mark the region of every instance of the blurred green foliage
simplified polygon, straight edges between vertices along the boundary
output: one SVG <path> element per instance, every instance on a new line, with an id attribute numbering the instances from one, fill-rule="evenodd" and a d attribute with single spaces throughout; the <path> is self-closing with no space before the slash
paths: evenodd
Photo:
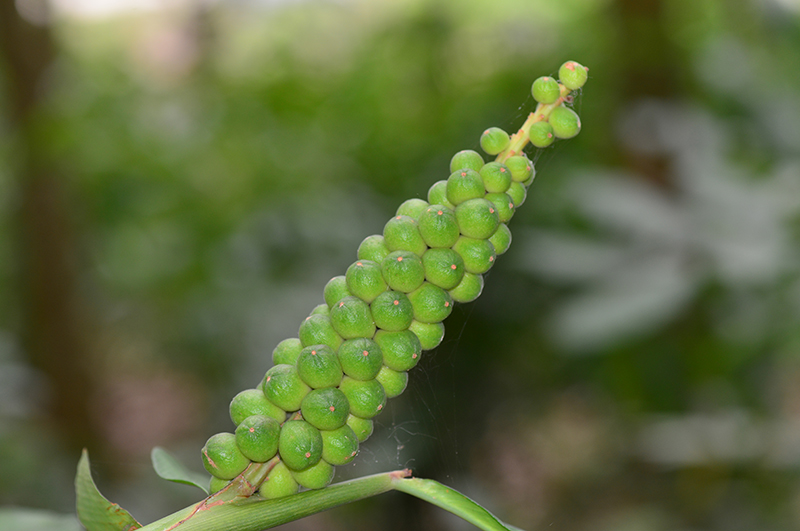
<path id="1" fill-rule="evenodd" d="M 231 429 L 226 410 L 230 396 L 260 381 L 277 341 L 294 336 L 301 320 L 321 300 L 324 283 L 347 268 L 362 238 L 379 231 L 398 205 L 446 176 L 450 156 L 460 149 L 477 149 L 480 132 L 493 124 L 513 131 L 533 107 L 529 84 L 570 58 L 590 66 L 590 79 L 577 104 L 584 128 L 577 138 L 536 153 L 538 179 L 511 225 L 515 242 L 488 276 L 483 297 L 448 318 L 445 343 L 412 370 L 409 389 L 377 419 L 378 431 L 340 478 L 411 465 L 417 475 L 451 483 L 519 527 L 573 530 L 780 530 L 800 527 L 800 230 L 800 76 L 800 5 L 790 0 L 727 2 L 723 0 L 457 1 L 186 3 L 172 9 L 87 19 L 56 10 L 47 27 L 58 52 L 37 87 L 37 110 L 25 125 L 14 122 L 8 62 L 0 69 L 0 301 L 0 478 L 0 503 L 72 511 L 71 476 L 82 445 L 97 455 L 100 488 L 144 522 L 191 502 L 193 493 L 158 483 L 146 457 L 152 445 L 166 445 L 199 469 L 199 449 L 210 434 Z M 62 184 L 55 197 L 70 220 L 68 278 L 91 399 L 85 413 L 93 429 L 81 437 L 64 432 L 52 418 L 56 375 L 29 355 L 37 326 L 22 279 L 41 273 L 26 267 L 31 218 L 22 216 L 31 152 Z M 456 529 L 457 524 L 412 500 L 389 495 L 307 520 L 316 529 Z M 41 232 L 59 234 L 46 213 Z"/>

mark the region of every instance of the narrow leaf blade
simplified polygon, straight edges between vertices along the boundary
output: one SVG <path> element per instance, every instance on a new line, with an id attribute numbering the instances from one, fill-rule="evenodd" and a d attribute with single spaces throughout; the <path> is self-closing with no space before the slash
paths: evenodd
<path id="1" fill-rule="evenodd" d="M 151 453 L 151 460 L 156 473 L 159 477 L 173 482 L 195 486 L 201 489 L 205 494 L 209 494 L 209 478 L 205 475 L 201 473 L 192 471 L 188 469 L 173 456 L 164 449 L 160 447 L 154 447 Z"/>
<path id="2" fill-rule="evenodd" d="M 88 531 L 133 531 L 142 527 L 129 513 L 118 505 L 107 500 L 98 490 L 91 476 L 88 453 L 84 448 L 78 467 L 75 481 L 76 493 L 76 507 L 79 520 Z"/>
<path id="3" fill-rule="evenodd" d="M 434 480 L 417 478 L 410 478 L 406 479 L 395 479 L 394 484 L 395 489 L 417 497 L 442 508 L 460 517 L 485 531 L 522 531 L 517 528 L 504 523 L 494 516 L 486 509 L 461 493 Z"/>

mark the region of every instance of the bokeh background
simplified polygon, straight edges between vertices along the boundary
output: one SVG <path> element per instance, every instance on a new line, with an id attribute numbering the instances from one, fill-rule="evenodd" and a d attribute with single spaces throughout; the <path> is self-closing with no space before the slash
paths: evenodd
<path id="1" fill-rule="evenodd" d="M 487 277 L 483 297 L 453 311 L 444 343 L 412 371 L 408 390 L 390 403 L 355 463 L 336 472 L 342 479 L 404 467 L 462 490 L 520 528 L 572 531 L 763 531 L 800 529 L 800 4 L 797 0 L 351 0 L 329 1 L 221 0 L 1 0 L 0 16 L 0 506 L 73 513 L 72 479 L 81 448 L 89 448 L 99 489 L 146 523 L 199 499 L 200 491 L 158 480 L 149 465 L 149 450 L 159 444 L 200 470 L 199 449 L 210 434 L 232 430 L 226 407 L 236 391 L 256 385 L 270 365 L 274 344 L 296 334 L 300 322 L 321 299 L 323 285 L 353 262 L 359 241 L 380 230 L 399 204 L 447 176 L 449 158 L 460 149 L 478 149 L 478 136 L 489 125 L 514 131 L 533 107 L 529 84 L 570 58 L 590 66 L 590 79 L 576 103 L 585 128 L 577 138 L 531 154 L 539 172 L 525 204 L 510 223 L 515 241 Z M 469 529 L 468 524 L 395 492 L 287 525 L 287 530 Z M 3 531 L 16 529 L 6 511 Z"/>

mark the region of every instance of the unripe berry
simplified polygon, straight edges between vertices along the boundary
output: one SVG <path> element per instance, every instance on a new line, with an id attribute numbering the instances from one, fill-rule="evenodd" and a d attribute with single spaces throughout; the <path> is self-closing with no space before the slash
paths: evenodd
<path id="1" fill-rule="evenodd" d="M 354 431 L 359 442 L 364 442 L 370 437 L 373 432 L 373 422 L 371 419 L 367 419 L 355 416 L 351 413 L 345 423 Z"/>
<path id="2" fill-rule="evenodd" d="M 324 289 L 323 294 L 324 299 L 329 308 L 345 297 L 352 295 L 347 286 L 346 277 L 343 275 L 339 275 L 329 280 Z"/>
<path id="3" fill-rule="evenodd" d="M 510 138 L 507 132 L 497 127 L 492 127 L 484 131 L 480 139 L 481 148 L 489 155 L 496 155 L 508 147 L 510 143 Z"/>
<path id="4" fill-rule="evenodd" d="M 342 377 L 342 369 L 337 355 L 331 348 L 326 345 L 314 345 L 304 348 L 301 352 L 297 361 L 296 370 L 302 381 L 312 388 L 316 389 L 321 388 L 330 387 L 338 385 Z"/>
<path id="5" fill-rule="evenodd" d="M 566 88 L 570 90 L 576 90 L 582 87 L 588 79 L 588 69 L 577 62 L 571 61 L 567 61 L 559 68 L 559 79 Z"/>
<path id="6" fill-rule="evenodd" d="M 304 347 L 321 344 L 328 345 L 333 351 L 337 350 L 343 340 L 334 329 L 331 320 L 329 316 L 319 315 L 311 315 L 302 322 L 298 332 L 299 338 Z"/>
<path id="7" fill-rule="evenodd" d="M 339 387 L 347 398 L 350 404 L 350 410 L 352 415 L 364 419 L 370 419 L 376 415 L 385 407 L 386 399 L 385 391 L 378 381 L 374 379 L 363 381 L 345 377 L 342 381 Z"/>
<path id="8" fill-rule="evenodd" d="M 461 303 L 466 303 L 471 302 L 478 298 L 480 295 L 484 286 L 483 276 L 481 274 L 477 274 L 466 272 L 460 284 L 455 288 L 449 291 L 454 301 Z"/>
<path id="9" fill-rule="evenodd" d="M 500 221 L 497 213 L 492 202 L 482 197 L 478 199 L 471 199 L 460 204 L 456 207 L 455 214 L 460 231 L 462 235 L 470 238 L 483 239 L 487 239 L 495 232 Z"/>
<path id="10" fill-rule="evenodd" d="M 490 193 L 501 193 L 506 191 L 512 179 L 512 174 L 508 167 L 504 164 L 494 161 L 486 164 L 480 169 L 479 173 L 482 179 L 486 191 Z"/>
<path id="11" fill-rule="evenodd" d="M 475 274 L 482 274 L 488 271 L 492 266 L 496 257 L 495 249 L 489 241 L 484 239 L 476 239 L 462 236 L 456 243 L 453 248 L 462 258 L 464 262 L 466 271 Z"/>
<path id="12" fill-rule="evenodd" d="M 350 296 L 342 299 L 333 306 L 330 311 L 330 316 L 333 327 L 340 336 L 345 339 L 351 339 L 359 337 L 370 337 L 375 333 L 376 327 L 368 304 L 358 297 Z"/>
<path id="13" fill-rule="evenodd" d="M 411 369 L 419 362 L 422 351 L 422 347 L 416 335 L 409 330 L 398 332 L 377 331 L 374 339 L 380 347 L 383 354 L 383 364 L 396 371 L 406 371 Z M 363 416 L 354 411 L 357 416 Z"/>
<path id="14" fill-rule="evenodd" d="M 427 195 L 428 202 L 432 205 L 443 205 L 452 210 L 456 207 L 447 199 L 446 191 L 447 187 L 447 180 L 440 180 L 433 184 L 430 188 Z"/>
<path id="15" fill-rule="evenodd" d="M 505 163 L 509 169 L 513 180 L 519 182 L 523 182 L 529 179 L 535 172 L 533 164 L 526 156 L 516 155 L 508 158 Z"/>
<path id="16" fill-rule="evenodd" d="M 484 164 L 482 156 L 478 153 L 472 150 L 462 150 L 453 156 L 450 163 L 450 173 L 451 173 L 464 169 L 471 169 L 478 172 Z"/>
<path id="17" fill-rule="evenodd" d="M 409 299 L 404 293 L 396 291 L 385 291 L 373 300 L 370 306 L 375 324 L 379 329 L 390 331 L 398 331 L 407 329 L 411 323 L 413 316 L 413 308 Z M 430 250 L 423 255 L 423 260 L 428 253 Z"/>
<path id="18" fill-rule="evenodd" d="M 548 119 L 549 123 L 553 129 L 553 133 L 557 138 L 566 139 L 572 138 L 580 132 L 581 124 L 579 117 L 571 108 L 560 106 L 553 109 Z"/>
<path id="19" fill-rule="evenodd" d="M 398 216 L 402 215 L 417 219 L 422 211 L 429 206 L 429 202 L 416 198 L 405 200 L 398 208 L 396 214 Z"/>
<path id="20" fill-rule="evenodd" d="M 272 418 L 261 415 L 252 415 L 241 422 L 235 431 L 236 444 L 244 456 L 255 462 L 266 462 L 277 454 L 279 434 L 281 429 L 279 422 Z"/>
<path id="21" fill-rule="evenodd" d="M 272 355 L 273 365 L 284 364 L 294 365 L 296 359 L 303 347 L 301 341 L 297 338 L 290 338 L 282 341 L 274 348 Z"/>
<path id="22" fill-rule="evenodd" d="M 464 272 L 464 263 L 459 254 L 449 248 L 437 248 L 435 249 L 430 249 L 423 255 L 422 259 L 425 272 L 426 280 L 432 284 L 446 290 L 452 289 L 460 282 Z"/>
<path id="23" fill-rule="evenodd" d="M 393 398 L 400 395 L 406 388 L 408 380 L 408 373 L 405 371 L 396 371 L 383 366 L 376 378 L 382 385 L 386 393 L 387 398 Z"/>
<path id="24" fill-rule="evenodd" d="M 247 468 L 250 462 L 248 458 L 243 455 L 236 444 L 236 439 L 234 434 L 230 433 L 218 433 L 208 439 L 202 450 L 203 464 L 207 471 L 214 476 L 221 479 L 230 480 L 236 477 Z"/>
<path id="25" fill-rule="evenodd" d="M 229 409 L 231 419 L 235 425 L 239 425 L 243 420 L 252 415 L 262 415 L 273 418 L 279 422 L 285 421 L 286 412 L 268 400 L 264 393 L 261 389 L 248 389 L 240 392 L 232 399 Z"/>
<path id="26" fill-rule="evenodd" d="M 320 430 L 331 430 L 336 429 L 344 425 L 349 414 L 349 403 L 342 391 L 335 387 L 328 387 L 323 389 L 316 389 L 311 391 L 304 399 L 301 405 L 301 410 L 304 420 Z"/>
<path id="27" fill-rule="evenodd" d="M 321 432 L 323 442 L 322 459 L 332 465 L 339 466 L 344 465 L 352 461 L 357 454 L 359 449 L 359 439 L 355 433 L 349 425 L 345 425 L 335 430 L 325 431 Z"/>
<path id="28" fill-rule="evenodd" d="M 485 190 L 482 178 L 479 173 L 473 170 L 466 169 L 459 170 L 451 174 L 447 181 L 446 190 L 446 195 L 447 199 L 451 204 L 456 205 L 468 200 L 483 197 Z"/>
<path id="29" fill-rule="evenodd" d="M 520 207 L 524 202 L 527 196 L 527 188 L 521 183 L 514 181 L 511 185 L 506 193 L 512 200 L 514 204 L 515 209 Z"/>
<path id="30" fill-rule="evenodd" d="M 359 380 L 369 380 L 375 378 L 379 371 L 383 363 L 382 353 L 380 347 L 372 339 L 362 338 L 345 341 L 338 351 L 338 357 L 342 367 L 343 373 L 352 378 Z"/>
<path id="31" fill-rule="evenodd" d="M 418 222 L 419 231 L 427 245 L 432 248 L 446 247 L 451 247 L 460 235 L 458 224 L 453 210 L 443 205 L 430 205 L 420 216 Z"/>
<path id="32" fill-rule="evenodd" d="M 369 260 L 380 264 L 384 258 L 388 255 L 390 251 L 386 246 L 384 238 L 382 235 L 371 235 L 364 239 L 359 246 L 357 253 L 357 258 L 360 260 Z"/>
<path id="33" fill-rule="evenodd" d="M 414 320 L 408 328 L 416 335 L 420 342 L 422 350 L 431 350 L 437 347 L 441 342 L 444 336 L 445 329 L 443 323 L 424 323 Z"/>
<path id="34" fill-rule="evenodd" d="M 392 251 L 402 250 L 409 251 L 421 256 L 427 248 L 427 247 L 419 231 L 416 220 L 408 216 L 399 215 L 394 217 L 388 221 L 384 227 L 384 236 L 387 247 Z"/>
<path id="35" fill-rule="evenodd" d="M 325 487 L 330 484 L 334 476 L 334 467 L 321 459 L 319 462 L 301 471 L 292 471 L 293 477 L 301 486 L 310 489 L 320 489 Z"/>
<path id="36" fill-rule="evenodd" d="M 300 407 L 302 400 L 311 389 L 300 377 L 295 367 L 290 365 L 276 365 L 268 370 L 263 381 L 263 392 L 270 401 L 277 406 L 286 411 L 297 411 Z"/>
<path id="37" fill-rule="evenodd" d="M 485 199 L 492 202 L 495 208 L 500 223 L 507 223 L 513 216 L 515 212 L 515 206 L 513 201 L 507 193 L 490 193 L 485 196 Z"/>
<path id="38" fill-rule="evenodd" d="M 550 77 L 544 76 L 535 80 L 532 86 L 532 95 L 537 102 L 544 104 L 553 104 L 560 96 L 560 88 L 558 82 Z"/>
<path id="39" fill-rule="evenodd" d="M 555 135 L 552 127 L 548 122 L 540 121 L 532 124 L 529 129 L 529 138 L 532 145 L 539 148 L 545 148 L 551 145 L 555 140 Z"/>
<path id="40" fill-rule="evenodd" d="M 420 286 L 424 280 L 424 268 L 420 256 L 408 251 L 396 251 L 389 254 L 381 264 L 382 275 L 391 290 L 399 291 L 405 293 L 412 291 Z"/>
<path id="41" fill-rule="evenodd" d="M 366 260 L 360 260 L 355 262 L 347 268 L 346 277 L 347 287 L 352 294 L 367 303 L 371 302 L 376 296 L 386 290 L 387 286 L 383 278 L 380 265 L 378 263 Z"/>
<path id="42" fill-rule="evenodd" d="M 511 231 L 505 223 L 501 223 L 493 236 L 489 238 L 489 242 L 494 246 L 497 256 L 504 254 L 509 248 L 511 243 L 512 237 Z"/>
<path id="43" fill-rule="evenodd" d="M 212 476 L 210 481 L 209 490 L 210 494 L 214 494 L 222 489 L 230 483 L 230 480 L 221 479 L 216 477 Z"/>
<path id="44" fill-rule="evenodd" d="M 259 494 L 266 499 L 275 499 L 291 495 L 297 493 L 299 486 L 288 467 L 280 460 L 277 463 L 268 474 L 266 479 L 261 485 L 259 489 Z"/>
<path id="45" fill-rule="evenodd" d="M 330 310 L 326 302 L 318 305 L 313 308 L 309 315 L 323 315 L 330 316 Z"/>
<path id="46" fill-rule="evenodd" d="M 321 459 L 322 445 L 322 438 L 319 430 L 304 420 L 290 420 L 283 424 L 279 438 L 279 453 L 286 466 L 293 471 L 302 470 L 317 463 Z"/>

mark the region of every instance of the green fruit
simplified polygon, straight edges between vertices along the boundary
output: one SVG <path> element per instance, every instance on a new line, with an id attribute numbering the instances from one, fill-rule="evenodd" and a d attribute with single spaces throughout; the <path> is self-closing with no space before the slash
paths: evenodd
<path id="1" fill-rule="evenodd" d="M 557 81 L 551 77 L 543 76 L 535 80 L 532 86 L 532 95 L 537 102 L 544 104 L 553 104 L 560 96 L 560 88 Z"/>
<path id="2" fill-rule="evenodd" d="M 345 341 L 338 351 L 338 357 L 345 375 L 358 380 L 369 380 L 374 378 L 379 371 L 382 364 L 383 357 L 379 346 L 372 339 L 362 338 Z"/>
<path id="3" fill-rule="evenodd" d="M 450 164 L 450 172 L 452 173 L 464 169 L 470 169 L 478 172 L 484 164 L 483 157 L 475 151 L 471 150 L 462 150 L 454 155 L 451 159 Z"/>
<path id="4" fill-rule="evenodd" d="M 582 87 L 588 79 L 588 69 L 577 62 L 571 61 L 567 61 L 559 68 L 559 79 L 566 88 L 570 90 L 576 90 Z"/>
<path id="5" fill-rule="evenodd" d="M 490 237 L 496 230 L 499 223 L 499 217 L 492 202 L 483 198 L 473 199 L 464 202 L 458 205 L 455 210 L 455 215 L 461 234 L 467 237 L 479 239 L 485 239 Z"/>
<path id="6" fill-rule="evenodd" d="M 337 333 L 345 339 L 351 339 L 359 337 L 372 337 L 376 330 L 376 326 L 368 304 L 358 297 L 352 296 L 343 298 L 333 306 L 330 311 L 330 316 L 332 324 Z"/>
<path id="7" fill-rule="evenodd" d="M 456 207 L 447 199 L 446 191 L 447 187 L 447 180 L 440 180 L 433 184 L 430 188 L 427 195 L 428 201 L 431 205 L 444 205 L 452 210 Z"/>
<path id="8" fill-rule="evenodd" d="M 449 292 L 455 302 L 464 303 L 472 302 L 480 296 L 484 286 L 484 281 L 482 275 L 468 272 L 466 272 L 460 284 L 450 291 Z"/>
<path id="9" fill-rule="evenodd" d="M 564 106 L 559 106 L 551 111 L 548 121 L 553 130 L 553 134 L 558 138 L 567 139 L 574 137 L 580 132 L 581 126 L 580 117 L 571 109 Z"/>
<path id="10" fill-rule="evenodd" d="M 278 447 L 278 441 L 281 428 L 280 423 L 273 418 L 261 415 L 252 415 L 241 422 L 235 431 L 236 444 L 244 456 L 255 462 L 266 462 L 277 454 Z"/>
<path id="11" fill-rule="evenodd" d="M 450 204 L 457 205 L 468 200 L 483 197 L 485 190 L 482 178 L 479 173 L 474 170 L 468 169 L 459 170 L 451 174 L 447 181 L 446 190 L 446 197 Z"/>
<path id="12" fill-rule="evenodd" d="M 496 257 L 496 253 L 494 247 L 488 240 L 471 238 L 462 236 L 456 243 L 453 248 L 463 259 L 467 273 L 482 274 L 488 271 L 492 266 Z"/>
<path id="13" fill-rule="evenodd" d="M 230 480 L 221 479 L 216 477 L 212 476 L 210 481 L 209 490 L 210 493 L 213 494 L 221 490 L 229 484 Z"/>
<path id="14" fill-rule="evenodd" d="M 510 138 L 507 132 L 497 127 L 491 127 L 483 132 L 480 139 L 481 148 L 489 155 L 496 155 L 508 147 L 510 143 Z"/>
<path id="15" fill-rule="evenodd" d="M 349 404 L 347 399 L 343 393 L 337 387 L 329 387 L 322 389 L 316 389 L 311 391 L 304 399 L 301 405 L 301 410 L 304 420 L 320 430 L 331 430 L 336 429 L 344 425 L 349 414 Z"/>
<path id="16" fill-rule="evenodd" d="M 297 338 L 290 338 L 282 341 L 274 348 L 272 355 L 272 360 L 274 365 L 283 364 L 288 364 L 292 365 L 295 363 L 296 359 L 303 347 L 301 341 Z"/>
<path id="17" fill-rule="evenodd" d="M 218 433 L 209 438 L 202 449 L 203 465 L 209 473 L 218 478 L 226 480 L 230 480 L 234 478 L 244 471 L 250 463 L 250 460 L 241 452 L 236 444 L 236 439 L 234 434 L 230 433 Z"/>
<path id="18" fill-rule="evenodd" d="M 533 164 L 526 156 L 516 155 L 508 158 L 505 163 L 509 169 L 513 180 L 519 182 L 527 181 L 533 175 L 535 171 Z"/>
<path id="19" fill-rule="evenodd" d="M 318 463 L 300 471 L 292 471 L 293 478 L 303 487 L 310 489 L 320 489 L 325 487 L 330 484 L 334 476 L 334 467 L 321 459 Z"/>
<path id="20" fill-rule="evenodd" d="M 381 383 L 385 391 L 387 398 L 393 398 L 400 395 L 406 388 L 408 381 L 408 373 L 405 371 L 396 371 L 384 366 L 376 377 L 376 380 Z"/>
<path id="21" fill-rule="evenodd" d="M 358 452 L 359 446 L 359 440 L 352 428 L 347 424 L 335 430 L 325 431 L 321 432 L 323 442 L 322 459 L 329 464 L 336 466 L 344 465 L 352 461 Z"/>
<path id="22" fill-rule="evenodd" d="M 415 320 L 425 323 L 434 323 L 443 321 L 451 313 L 453 306 L 453 301 L 450 295 L 443 289 L 429 282 L 425 282 L 421 287 L 408 295 L 413 307 L 414 315 Z M 384 364 L 389 365 L 387 361 L 387 354 L 378 338 L 376 333 L 376 341 L 380 345 L 384 355 Z M 406 369 L 396 369 L 399 370 L 408 370 Z"/>
<path id="23" fill-rule="evenodd" d="M 479 172 L 483 182 L 486 191 L 490 193 L 501 193 L 507 191 L 512 179 L 512 174 L 508 167 L 504 164 L 497 162 L 489 162 L 481 168 Z"/>
<path id="24" fill-rule="evenodd" d="M 443 205 L 430 205 L 420 216 L 418 222 L 419 231 L 427 245 L 432 248 L 447 247 L 451 247 L 455 242 L 460 234 L 457 221 L 453 210 Z"/>
<path id="25" fill-rule="evenodd" d="M 485 196 L 485 199 L 492 202 L 495 208 L 500 223 L 507 223 L 513 216 L 515 212 L 515 206 L 510 196 L 506 193 L 490 193 Z"/>
<path id="26" fill-rule="evenodd" d="M 367 303 L 371 302 L 377 295 L 386 290 L 387 287 L 382 275 L 380 266 L 377 262 L 373 262 L 368 260 L 360 260 L 355 262 L 347 269 L 346 276 L 347 287 L 352 294 Z"/>
<path id="27" fill-rule="evenodd" d="M 493 236 L 488 239 L 495 249 L 496 255 L 501 255 L 505 253 L 510 246 L 512 238 L 511 232 L 507 225 L 502 222 Z"/>
<path id="28" fill-rule="evenodd" d="M 417 219 L 420 213 L 429 206 L 429 202 L 416 198 L 405 200 L 398 208 L 396 214 L 398 216 L 402 215 Z"/>
<path id="29" fill-rule="evenodd" d="M 371 235 L 364 239 L 359 246 L 357 253 L 357 258 L 360 260 L 369 260 L 380 264 L 384 258 L 388 255 L 390 251 L 386 246 L 384 238 L 382 235 Z"/>
<path id="30" fill-rule="evenodd" d="M 514 204 L 515 209 L 520 207 L 524 202 L 527 196 L 527 188 L 521 183 L 514 181 L 511 185 L 506 193 L 512 200 Z"/>
<path id="31" fill-rule="evenodd" d="M 460 282 L 464 272 L 464 263 L 460 256 L 454 250 L 447 248 L 430 249 L 423 255 L 422 259 L 425 272 L 426 280 L 432 284 L 446 290 L 451 289 L 456 286 Z"/>
<path id="32" fill-rule="evenodd" d="M 361 418 L 355 416 L 351 413 L 346 422 L 347 426 L 351 428 L 356 435 L 359 442 L 364 442 L 370 437 L 373 432 L 373 421 L 370 419 Z"/>
<path id="33" fill-rule="evenodd" d="M 311 389 L 300 377 L 297 370 L 294 366 L 281 364 L 274 366 L 268 370 L 263 381 L 263 391 L 269 401 L 286 411 L 295 411 L 299 410 L 302 400 Z"/>
<path id="34" fill-rule="evenodd" d="M 552 126 L 547 122 L 541 121 L 531 124 L 529 131 L 529 137 L 531 144 L 539 148 L 544 148 L 549 146 L 554 142 L 555 138 Z"/>
<path id="35" fill-rule="evenodd" d="M 327 345 L 335 351 L 341 344 L 343 340 L 338 334 L 333 327 L 330 317 L 318 314 L 307 317 L 300 326 L 298 334 L 300 340 L 304 347 L 322 344 Z"/>
<path id="36" fill-rule="evenodd" d="M 376 415 L 385 407 L 386 399 L 386 395 L 384 389 L 378 381 L 374 379 L 363 381 L 345 377 L 342 381 L 339 387 L 349 401 L 351 414 L 362 419 L 370 419 Z"/>
<path id="37" fill-rule="evenodd" d="M 261 485 L 259 489 L 259 494 L 266 499 L 275 499 L 291 495 L 297 493 L 299 486 L 288 467 L 282 462 L 278 461 L 277 463 L 268 474 L 266 479 Z"/>
<path id="38" fill-rule="evenodd" d="M 412 291 L 420 286 L 424 280 L 424 269 L 421 258 L 416 254 L 409 251 L 394 251 L 387 256 L 381 264 L 382 275 L 391 290 L 399 291 L 405 293 Z"/>
<path id="39" fill-rule="evenodd" d="M 322 443 L 322 438 L 319 430 L 304 420 L 290 420 L 283 424 L 279 438 L 279 453 L 283 462 L 293 471 L 302 470 L 317 463 L 321 459 Z"/>
<path id="40" fill-rule="evenodd" d="M 328 315 L 330 314 L 330 310 L 327 304 L 325 302 L 314 307 L 310 313 L 310 315 Z"/>
<path id="41" fill-rule="evenodd" d="M 337 386 L 343 375 L 340 363 L 336 352 L 326 345 L 313 345 L 303 349 L 298 357 L 296 368 L 297 373 L 300 379 L 306 384 L 312 388 L 316 389 Z M 300 407 L 291 410 L 294 411 Z"/>
<path id="42" fill-rule="evenodd" d="M 232 399 L 229 409 L 231 419 L 235 425 L 239 425 L 243 420 L 252 415 L 262 415 L 273 418 L 279 422 L 285 421 L 286 412 L 268 400 L 264 393 L 261 389 L 248 389 L 240 392 Z"/>
<path id="43" fill-rule="evenodd" d="M 345 297 L 352 295 L 347 286 L 346 277 L 343 275 L 339 275 L 329 280 L 324 289 L 323 295 L 326 303 L 329 308 L 333 307 L 334 304 Z"/>
<path id="44" fill-rule="evenodd" d="M 419 340 L 415 334 L 409 330 L 398 332 L 394 332 L 378 331 L 375 336 L 375 341 L 380 347 L 383 354 L 383 364 L 391 369 L 398 371 L 406 371 L 412 368 L 419 362 L 422 351 L 422 348 Z M 357 411 L 352 412 L 358 416 L 366 418 L 371 418 L 363 415 L 359 415 Z"/>
<path id="45" fill-rule="evenodd" d="M 404 293 L 396 291 L 385 291 L 373 300 L 370 306 L 375 325 L 381 329 L 389 331 L 397 331 L 404 330 L 408 328 L 413 318 L 413 308 L 409 299 Z M 425 256 L 432 250 L 428 250 L 423 257 L 423 262 Z"/>
<path id="46" fill-rule="evenodd" d="M 424 323 L 414 320 L 408 328 L 416 335 L 420 342 L 422 350 L 431 350 L 437 347 L 443 339 L 445 330 L 443 323 Z"/>
<path id="47" fill-rule="evenodd" d="M 417 223 L 415 219 L 408 216 L 399 215 L 389 220 L 384 227 L 384 236 L 388 248 L 392 251 L 404 250 L 420 255 L 424 252 L 427 247 L 419 231 Z"/>

